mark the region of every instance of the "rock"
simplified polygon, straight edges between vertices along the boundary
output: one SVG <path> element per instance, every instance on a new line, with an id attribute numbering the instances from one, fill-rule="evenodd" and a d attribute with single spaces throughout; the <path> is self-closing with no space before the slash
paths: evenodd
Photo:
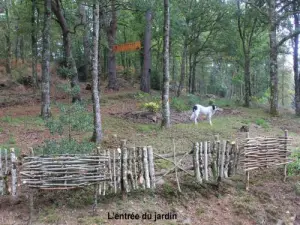
<path id="1" fill-rule="evenodd" d="M 85 90 L 92 90 L 92 88 L 91 84 L 87 83 Z"/>
<path id="2" fill-rule="evenodd" d="M 157 180 L 156 184 L 158 185 L 162 185 L 165 184 L 165 181 L 162 179 L 158 179 L 160 180 Z"/>
<path id="3" fill-rule="evenodd" d="M 183 224 L 186 225 L 191 225 L 192 223 L 190 218 L 185 218 L 187 219 L 183 220 Z"/>
<path id="4" fill-rule="evenodd" d="M 284 225 L 284 222 L 282 220 L 278 220 L 276 224 L 277 225 Z"/>

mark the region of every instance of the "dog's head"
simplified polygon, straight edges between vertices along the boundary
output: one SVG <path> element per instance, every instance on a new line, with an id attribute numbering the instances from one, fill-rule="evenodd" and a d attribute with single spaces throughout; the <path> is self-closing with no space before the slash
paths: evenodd
<path id="1" fill-rule="evenodd" d="M 212 106 L 213 111 L 216 111 L 214 112 L 219 111 L 223 111 L 223 109 L 218 107 L 219 106 L 213 105 Z"/>

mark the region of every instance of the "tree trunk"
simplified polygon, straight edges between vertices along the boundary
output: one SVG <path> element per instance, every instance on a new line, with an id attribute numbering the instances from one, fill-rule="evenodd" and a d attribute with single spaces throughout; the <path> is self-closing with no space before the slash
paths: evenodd
<path id="1" fill-rule="evenodd" d="M 6 0 L 5 12 L 6 16 L 6 23 L 7 28 L 5 33 L 6 45 L 6 63 L 5 68 L 6 66 L 6 72 L 8 76 L 12 77 L 11 68 L 11 60 L 12 56 L 11 47 L 11 38 L 10 31 L 11 33 L 10 22 L 10 17 L 9 8 L 11 7 L 8 0 Z"/>
<path id="2" fill-rule="evenodd" d="M 100 89 L 101 79 L 103 69 L 101 61 L 103 61 L 101 53 L 102 53 L 101 38 L 101 31 L 103 28 L 103 11 L 104 10 L 100 9 L 100 5 L 99 8 L 99 24 L 98 41 L 98 90 L 100 94 L 101 87 Z"/>
<path id="3" fill-rule="evenodd" d="M 51 0 L 45 0 L 44 24 L 43 31 L 43 41 L 42 62 L 42 85 L 41 106 L 41 116 L 45 119 L 49 117 L 50 117 L 50 37 L 51 15 Z"/>
<path id="4" fill-rule="evenodd" d="M 300 77 L 298 65 L 298 47 L 299 35 L 296 35 L 294 38 L 294 43 L 293 62 L 294 77 L 295 87 L 295 110 L 296 116 L 300 116 Z M 294 14 L 294 18 L 295 30 L 299 30 L 300 29 L 299 18 L 299 14 Z M 294 12 L 296 8 L 294 2 Z"/>
<path id="5" fill-rule="evenodd" d="M 146 13 L 146 25 L 144 38 L 143 59 L 143 66 L 141 80 L 140 90 L 147 93 L 150 93 L 150 86 L 151 66 L 151 27 L 152 17 L 152 13 L 150 9 L 148 9 Z"/>
<path id="6" fill-rule="evenodd" d="M 117 80 L 116 63 L 116 58 L 114 50 L 113 52 L 113 47 L 115 43 L 117 27 L 117 19 L 115 5 L 115 0 L 111 0 L 111 4 L 112 18 L 110 25 L 107 29 L 107 36 L 109 49 L 108 56 L 108 84 L 107 88 L 109 89 L 118 91 L 119 89 Z"/>
<path id="7" fill-rule="evenodd" d="M 192 81 L 191 88 L 192 86 L 191 93 L 194 94 L 195 94 L 197 90 L 196 89 L 196 74 L 197 58 L 197 53 L 194 53 L 193 57 L 192 70 Z"/>
<path id="8" fill-rule="evenodd" d="M 70 70 L 71 76 L 71 85 L 72 89 L 79 87 L 78 91 L 74 91 L 74 93 L 72 97 L 72 102 L 81 101 L 80 90 L 79 82 L 78 78 L 78 74 L 77 70 L 76 63 L 72 55 L 70 33 L 66 20 L 62 11 L 62 7 L 59 0 L 52 0 L 51 4 L 53 13 L 56 15 L 58 21 L 62 31 L 63 37 L 64 55 L 65 53 L 66 67 Z"/>
<path id="9" fill-rule="evenodd" d="M 93 9 L 93 44 L 92 49 L 93 47 L 92 60 L 92 77 L 93 81 L 92 94 L 93 104 L 94 124 L 94 128 L 92 140 L 93 141 L 97 143 L 100 143 L 102 139 L 102 126 L 101 122 L 100 101 L 99 92 L 98 85 L 99 87 L 98 70 L 98 55 L 99 33 L 99 1 L 95 0 L 94 2 Z"/>
<path id="10" fill-rule="evenodd" d="M 89 28 L 87 22 L 87 18 L 85 6 L 82 4 L 80 4 L 80 13 L 82 17 L 82 23 L 84 24 L 85 28 L 84 27 L 83 37 L 82 42 L 83 40 L 84 56 L 84 71 L 84 75 L 82 78 L 83 81 L 86 81 L 89 75 L 90 59 L 90 51 L 89 34 Z"/>
<path id="11" fill-rule="evenodd" d="M 181 94 L 182 90 L 184 86 L 185 80 L 185 67 L 187 51 L 187 37 L 185 37 L 184 45 L 183 48 L 182 57 L 181 66 L 180 81 L 179 86 L 177 92 L 177 96 L 178 98 Z"/>
<path id="12" fill-rule="evenodd" d="M 269 11 L 269 18 L 270 28 L 269 32 L 270 48 L 270 114 L 274 116 L 278 116 L 278 73 L 277 66 L 278 68 L 277 61 L 277 57 L 278 53 L 276 37 L 276 13 L 275 0 L 271 0 L 270 2 Z"/>
<path id="13" fill-rule="evenodd" d="M 32 76 L 35 88 L 38 88 L 37 68 L 37 30 L 35 13 L 37 8 L 36 5 L 36 0 L 32 0 L 32 8 L 31 23 L 32 27 L 31 34 L 32 52 Z"/>
<path id="14" fill-rule="evenodd" d="M 170 23 L 170 22 L 169 1 L 170 0 L 164 0 L 164 35 L 163 56 L 163 80 L 162 101 L 162 121 L 161 126 L 164 127 L 169 128 L 170 126 L 170 115 L 169 94 L 169 79 L 170 81 L 169 74 L 169 43 Z"/>
<path id="15" fill-rule="evenodd" d="M 189 56 L 187 60 L 188 60 L 188 68 L 185 69 L 189 71 L 188 74 L 188 93 L 191 93 L 192 87 L 192 67 L 193 69 L 192 64 L 192 53 L 190 48 L 189 55 Z"/>
<path id="16" fill-rule="evenodd" d="M 245 57 L 244 64 L 245 62 L 244 73 L 245 90 L 244 97 L 244 106 L 246 107 L 250 107 L 251 88 L 250 70 L 250 54 L 249 52 L 245 52 L 244 57 Z"/>

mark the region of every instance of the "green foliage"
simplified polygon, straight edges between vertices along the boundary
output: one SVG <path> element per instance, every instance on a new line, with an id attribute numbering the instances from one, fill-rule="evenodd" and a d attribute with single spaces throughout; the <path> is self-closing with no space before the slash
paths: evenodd
<path id="1" fill-rule="evenodd" d="M 260 119 L 257 119 L 255 123 L 260 126 L 264 128 L 269 128 L 269 123 L 263 119 L 262 118 L 258 118 Z"/>
<path id="2" fill-rule="evenodd" d="M 148 110 L 150 112 L 157 113 L 160 109 L 160 104 L 155 102 L 150 102 L 142 104 L 142 108 L 144 108 Z"/>
<path id="3" fill-rule="evenodd" d="M 159 127 L 155 125 L 151 124 L 139 124 L 137 127 L 137 131 L 142 132 L 146 132 L 144 133 L 148 132 L 151 132 L 159 129 Z"/>
<path id="4" fill-rule="evenodd" d="M 300 149 L 298 148 L 296 149 L 294 149 L 291 154 L 290 159 L 293 160 L 292 163 L 289 163 L 287 168 L 288 170 L 288 175 L 290 176 L 298 174 L 300 174 Z"/>
<path id="5" fill-rule="evenodd" d="M 160 73 L 158 71 L 154 70 L 151 73 L 151 88 L 155 90 L 161 90 L 161 77 L 162 77 Z"/>
<path id="6" fill-rule="evenodd" d="M 65 139 L 57 140 L 49 140 L 45 141 L 44 145 L 36 149 L 35 150 L 36 153 L 41 155 L 60 154 L 82 154 L 91 153 L 96 147 L 95 143 L 91 142 L 83 141 L 85 142 L 79 142 L 73 139 L 69 139 L 63 138 Z"/>
<path id="7" fill-rule="evenodd" d="M 91 125 L 93 124 L 93 120 L 92 113 L 88 112 L 87 109 L 87 103 L 81 102 L 82 103 L 76 102 L 70 105 L 68 104 L 58 103 L 56 104 L 59 109 L 60 113 L 58 117 L 52 117 L 47 120 L 46 125 L 52 134 L 58 133 L 58 134 L 62 135 L 65 130 L 67 129 L 69 133 L 69 136 L 71 136 L 71 132 L 74 131 L 92 131 L 93 127 Z"/>
<path id="8" fill-rule="evenodd" d="M 172 98 L 172 99 L 170 103 L 170 106 L 175 109 L 175 110 L 179 112 L 186 111 L 190 109 L 190 108 L 189 104 L 188 106 L 185 100 L 181 98 L 176 97 Z"/>

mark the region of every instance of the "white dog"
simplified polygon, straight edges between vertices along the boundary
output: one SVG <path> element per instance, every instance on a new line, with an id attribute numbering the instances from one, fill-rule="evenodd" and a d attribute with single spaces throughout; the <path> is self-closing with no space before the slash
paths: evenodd
<path id="1" fill-rule="evenodd" d="M 207 107 L 201 106 L 203 105 L 196 104 L 193 108 L 193 112 L 190 118 L 191 121 L 194 117 L 194 121 L 196 125 L 197 123 L 197 119 L 200 114 L 205 115 L 211 126 L 212 126 L 212 124 L 211 119 L 213 115 L 214 115 L 216 111 L 223 111 L 222 109 L 217 107 L 218 106 L 212 105 Z"/>

